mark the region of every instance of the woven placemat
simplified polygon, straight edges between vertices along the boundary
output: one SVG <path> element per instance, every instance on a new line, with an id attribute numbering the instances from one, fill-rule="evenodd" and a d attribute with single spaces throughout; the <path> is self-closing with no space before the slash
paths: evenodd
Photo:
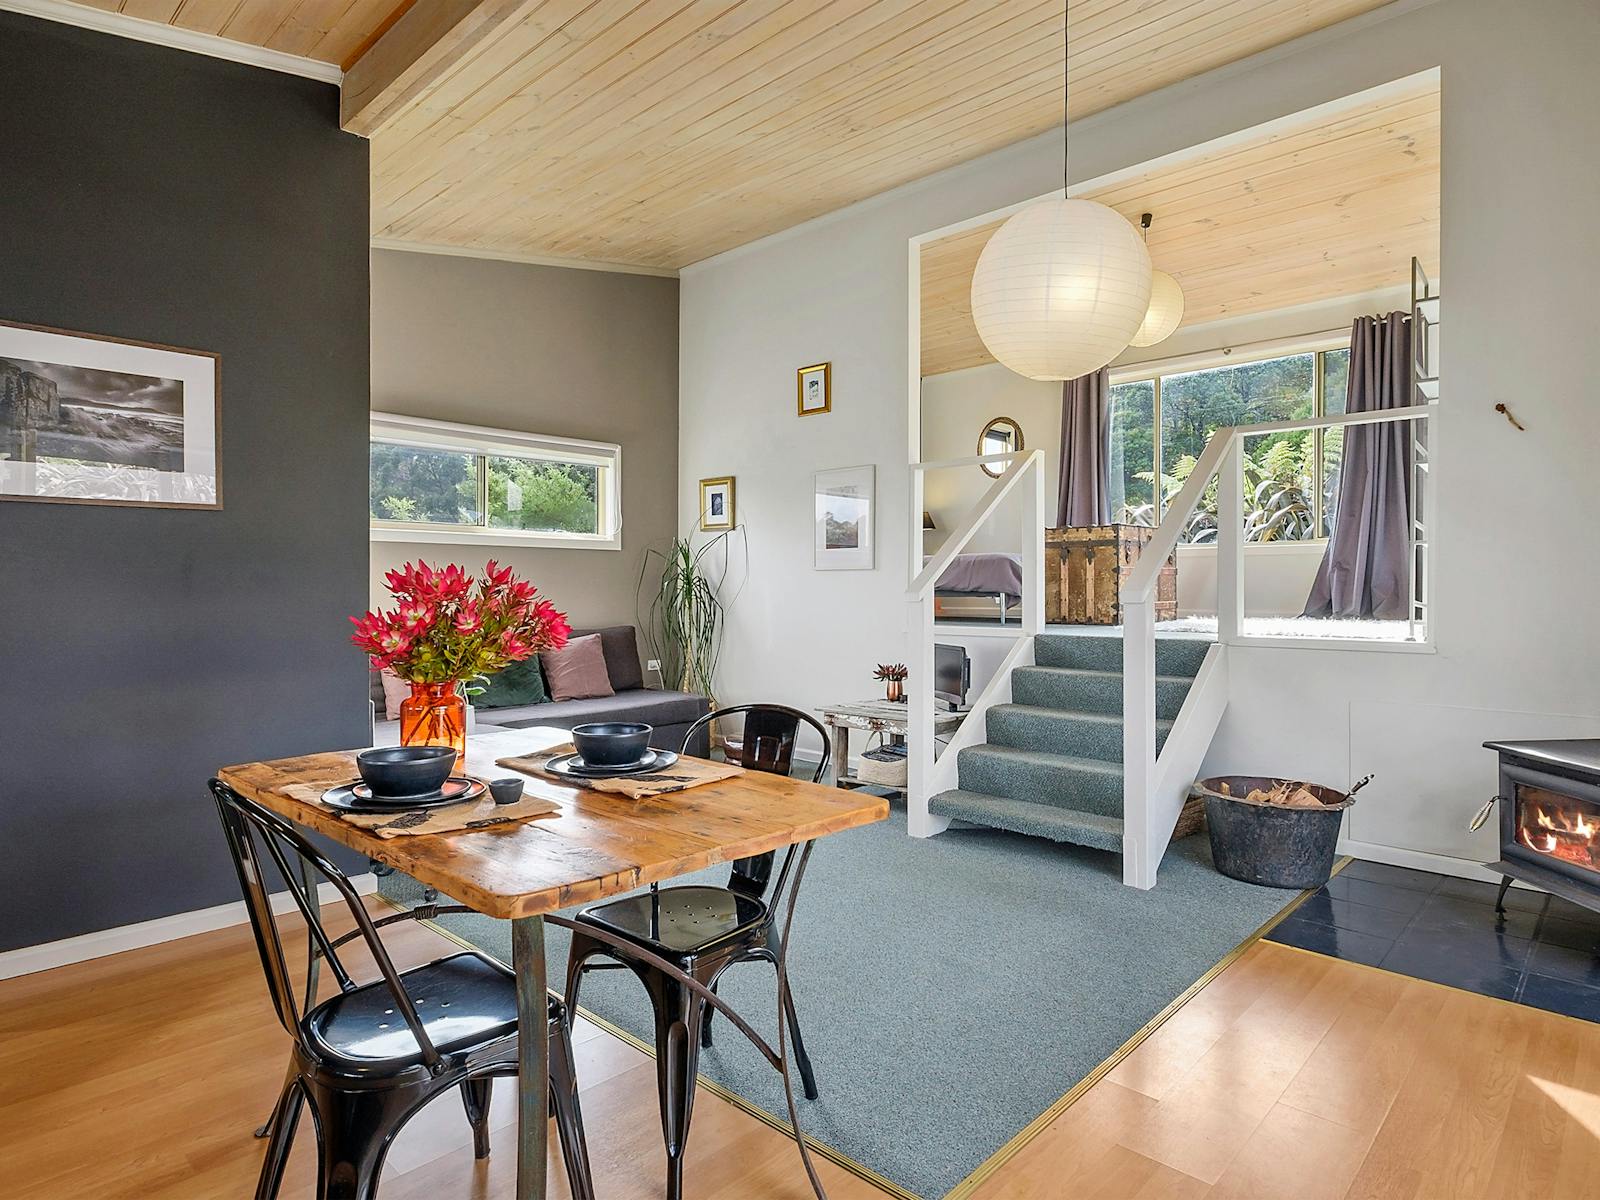
<path id="1" fill-rule="evenodd" d="M 289 785 L 282 790 L 296 799 L 317 804 L 342 819 L 385 838 L 438 834 L 482 829 L 530 819 L 559 812 L 561 807 L 553 801 L 526 793 L 515 804 L 497 805 L 486 788 L 481 796 L 456 804 L 392 813 L 350 813 L 321 804 L 322 790 L 307 785 Z"/>
<path id="2" fill-rule="evenodd" d="M 743 768 L 733 764 L 720 763 L 684 755 L 664 770 L 628 776 L 604 778 L 582 778 L 551 773 L 545 768 L 552 759 L 574 753 L 574 746 L 569 743 L 545 749 L 530 755 L 497 759 L 499 766 L 579 788 L 638 799 L 644 799 L 682 791 L 698 786 L 727 779 L 742 773 Z"/>

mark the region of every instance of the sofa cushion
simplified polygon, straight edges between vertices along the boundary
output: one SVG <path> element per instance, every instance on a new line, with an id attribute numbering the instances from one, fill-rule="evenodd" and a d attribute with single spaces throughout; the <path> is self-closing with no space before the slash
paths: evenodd
<path id="1" fill-rule="evenodd" d="M 492 719 L 496 726 L 515 728 L 542 726 L 569 729 L 574 725 L 599 721 L 639 721 L 657 726 L 678 725 L 692 722 L 705 714 L 709 706 L 706 697 L 691 693 L 638 688 L 619 692 L 612 696 L 553 702 L 545 704 L 495 710 Z"/>
<path id="2" fill-rule="evenodd" d="M 384 709 L 388 718 L 394 720 L 400 718 L 402 702 L 408 698 L 411 692 L 410 684 L 398 676 L 392 669 L 385 668 L 379 673 L 380 685 L 385 696 Z"/>
<path id="3" fill-rule="evenodd" d="M 539 657 L 536 653 L 524 661 L 512 663 L 503 670 L 489 677 L 485 691 L 472 701 L 479 709 L 490 710 L 544 704 L 550 700 L 540 664 Z"/>
<path id="4" fill-rule="evenodd" d="M 617 692 L 644 687 L 644 682 L 638 650 L 636 632 L 634 626 L 624 625 L 590 630 L 573 631 L 573 638 L 597 634 L 600 638 L 611 689 Z"/>
<path id="5" fill-rule="evenodd" d="M 615 690 L 609 680 L 599 635 L 585 635 L 570 639 L 562 648 L 541 652 L 540 657 L 546 684 L 551 700 L 558 701 L 609 697 Z"/>

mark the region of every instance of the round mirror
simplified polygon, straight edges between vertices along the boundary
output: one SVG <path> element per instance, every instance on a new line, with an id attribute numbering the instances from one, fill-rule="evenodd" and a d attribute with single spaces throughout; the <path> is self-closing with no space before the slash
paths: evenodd
<path id="1" fill-rule="evenodd" d="M 1020 451 L 1024 449 L 1023 434 L 1019 424 L 1011 418 L 1002 416 L 991 419 L 980 432 L 977 451 L 980 456 Z M 981 469 L 991 477 L 999 478 L 1010 464 L 1004 463 L 980 463 Z"/>

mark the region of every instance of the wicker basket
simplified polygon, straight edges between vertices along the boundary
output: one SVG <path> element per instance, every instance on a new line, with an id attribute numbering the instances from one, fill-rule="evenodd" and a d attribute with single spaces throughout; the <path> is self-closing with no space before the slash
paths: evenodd
<path id="1" fill-rule="evenodd" d="M 1187 797 L 1175 826 L 1170 841 L 1175 841 L 1203 831 L 1206 826 L 1206 812 L 1204 795 L 1192 794 Z"/>

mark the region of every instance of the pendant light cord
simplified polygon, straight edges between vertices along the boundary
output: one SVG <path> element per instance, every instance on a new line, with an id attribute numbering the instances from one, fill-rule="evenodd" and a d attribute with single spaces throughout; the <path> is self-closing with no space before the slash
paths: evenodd
<path id="1" fill-rule="evenodd" d="M 1069 89 L 1070 73 L 1069 61 L 1070 57 L 1070 0 L 1064 0 L 1063 94 L 1063 199 L 1067 198 L 1070 181 L 1069 176 L 1070 141 Z"/>

